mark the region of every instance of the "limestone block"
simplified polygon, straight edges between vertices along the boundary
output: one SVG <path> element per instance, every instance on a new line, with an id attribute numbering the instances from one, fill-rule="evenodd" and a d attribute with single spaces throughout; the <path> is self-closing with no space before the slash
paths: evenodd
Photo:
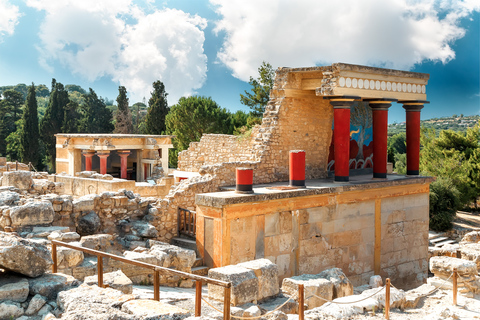
<path id="1" fill-rule="evenodd" d="M 66 275 L 57 273 L 58 274 L 44 274 L 43 276 L 31 279 L 28 279 L 30 290 L 30 294 L 34 295 L 39 294 L 49 299 L 49 300 L 53 300 L 57 298 L 57 294 L 62 291 L 71 289 L 79 285 L 79 281 L 71 276 Z"/>
<path id="2" fill-rule="evenodd" d="M 46 246 L 27 239 L 24 239 L 13 234 L 0 232 L 0 267 L 9 270 L 31 277 L 37 277 L 43 274 L 50 268 L 53 263 L 50 253 Z"/>
<path id="3" fill-rule="evenodd" d="M 472 231 L 468 233 L 462 238 L 462 239 L 460 243 L 461 245 L 467 243 L 475 243 L 480 242 L 480 231 Z"/>
<path id="4" fill-rule="evenodd" d="M 10 191 L 2 191 L 4 192 L 0 192 L 0 206 L 11 206 L 13 205 L 20 200 L 20 197 L 18 193 Z"/>
<path id="5" fill-rule="evenodd" d="M 191 268 L 195 262 L 196 258 L 196 254 L 194 250 L 187 249 L 161 242 L 155 241 L 151 247 L 148 253 L 158 256 L 164 256 L 159 252 L 164 252 L 168 254 L 168 258 L 165 259 L 163 265 L 165 267 L 175 267 L 181 269 Z"/>
<path id="6" fill-rule="evenodd" d="M 133 223 L 132 228 L 131 228 L 134 233 L 135 234 L 141 237 L 148 238 L 155 238 L 159 235 L 155 227 L 149 223 L 145 221 L 138 221 Z"/>
<path id="7" fill-rule="evenodd" d="M 117 271 L 103 274 L 103 282 L 105 286 L 118 290 L 126 294 L 131 294 L 133 290 L 133 284 L 131 280 L 120 270 Z M 84 279 L 84 283 L 88 285 L 98 285 L 98 276 L 96 275 L 94 276 L 89 276 Z"/>
<path id="8" fill-rule="evenodd" d="M 257 317 L 261 315 L 262 313 L 261 309 L 257 306 L 254 305 L 246 309 L 243 314 L 243 317 Z"/>
<path id="9" fill-rule="evenodd" d="M 24 314 L 24 310 L 19 303 L 7 301 L 7 302 L 0 303 L 0 319 L 16 319 Z"/>
<path id="10" fill-rule="evenodd" d="M 469 260 L 475 262 L 477 266 L 477 270 L 479 270 L 480 272 L 480 243 L 468 243 L 463 246 L 462 245 L 461 254 L 461 258 L 467 260 Z"/>
<path id="11" fill-rule="evenodd" d="M 165 303 L 159 302 L 159 301 L 139 299 L 140 300 L 132 300 L 127 302 L 123 304 L 121 310 L 126 313 L 133 315 L 135 319 L 183 319 L 188 317 L 192 314 L 190 312 L 184 309 Z"/>
<path id="12" fill-rule="evenodd" d="M 231 302 L 234 306 L 243 304 L 257 300 L 258 294 L 258 280 L 253 270 L 251 270 L 238 266 L 231 265 L 223 267 L 210 269 L 207 275 L 211 278 L 229 282 L 232 282 L 231 295 Z M 216 285 L 208 284 L 208 293 L 210 298 L 223 301 L 224 293 L 224 288 Z"/>
<path id="13" fill-rule="evenodd" d="M 383 282 L 381 276 L 377 275 L 375 275 L 371 277 L 370 278 L 369 284 L 371 288 L 377 288 L 382 286 L 383 284 Z"/>
<path id="14" fill-rule="evenodd" d="M 319 277 L 326 279 L 333 283 L 333 299 L 351 295 L 353 294 L 353 285 L 340 268 L 331 268 L 333 269 L 328 269 L 318 274 Z"/>
<path id="15" fill-rule="evenodd" d="M 75 267 L 79 265 L 83 262 L 84 258 L 84 253 L 81 251 L 61 246 L 57 246 L 57 264 L 59 268 L 70 268 Z"/>
<path id="16" fill-rule="evenodd" d="M 256 276 L 258 279 L 258 293 L 257 300 L 261 300 L 267 298 L 273 297 L 279 293 L 278 268 L 278 266 L 267 259 L 259 259 L 237 264 L 237 266 L 243 267 L 254 271 Z"/>
<path id="17" fill-rule="evenodd" d="M 9 300 L 13 302 L 22 302 L 26 301 L 29 293 L 29 285 L 27 279 L 16 276 L 8 275 L 3 275 L 0 279 L 0 302 Z"/>
<path id="18" fill-rule="evenodd" d="M 73 201 L 72 203 L 74 212 L 90 211 L 94 210 L 94 199 L 82 197 L 78 199 Z"/>
<path id="19" fill-rule="evenodd" d="M 28 316 L 34 315 L 36 313 L 46 304 L 47 300 L 47 298 L 41 295 L 37 294 L 32 298 L 32 299 L 28 305 L 27 310 L 26 308 L 25 314 Z"/>
<path id="20" fill-rule="evenodd" d="M 81 237 L 80 241 L 80 245 L 83 247 L 106 252 L 112 247 L 113 243 L 113 236 L 109 234 L 96 234 L 94 235 L 90 235 Z"/>
<path id="21" fill-rule="evenodd" d="M 405 307 L 406 308 L 416 308 L 421 298 L 435 289 L 435 287 L 429 284 L 424 284 L 419 287 L 408 291 L 406 293 L 405 300 L 406 298 Z"/>
<path id="22" fill-rule="evenodd" d="M 33 180 L 32 177 L 31 172 L 27 171 L 11 171 L 9 172 L 4 172 L 3 174 L 2 185 L 5 186 L 12 186 L 22 190 L 29 190 L 33 184 Z"/>
<path id="23" fill-rule="evenodd" d="M 30 226 L 37 225 L 52 223 L 55 215 L 52 204 L 48 201 L 41 201 L 39 202 L 29 202 L 23 205 L 11 208 L 10 211 L 10 216 L 13 226 Z"/>
<path id="24" fill-rule="evenodd" d="M 314 296 L 311 295 L 314 294 L 328 300 L 332 300 L 333 298 L 334 286 L 332 282 L 323 278 L 321 278 L 317 275 L 306 274 L 297 276 L 283 279 L 282 286 L 282 292 L 292 295 L 298 294 L 298 284 L 303 284 L 304 286 L 305 296 L 307 297 L 312 296 L 304 301 L 308 309 L 316 308 L 324 304 L 325 301 Z"/>
<path id="25" fill-rule="evenodd" d="M 439 277 L 444 278 L 448 278 L 451 274 L 453 272 L 453 268 L 457 268 L 458 274 L 465 277 L 475 276 L 478 274 L 476 262 L 451 257 L 441 256 L 437 257 L 431 257 L 429 264 L 430 271 Z"/>
<path id="26" fill-rule="evenodd" d="M 114 260 L 110 261 L 109 265 L 116 269 L 120 269 L 132 282 L 136 284 L 145 283 L 152 283 L 153 271 L 150 269 L 140 267 L 118 261 Z M 125 258 L 130 259 L 135 261 L 139 261 L 155 265 L 159 265 L 158 259 L 154 256 L 150 254 L 130 251 L 125 251 L 123 255 Z"/>

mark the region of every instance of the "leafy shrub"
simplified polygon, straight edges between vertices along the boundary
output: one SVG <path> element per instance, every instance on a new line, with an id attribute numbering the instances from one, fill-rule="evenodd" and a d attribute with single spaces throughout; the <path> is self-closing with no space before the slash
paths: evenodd
<path id="1" fill-rule="evenodd" d="M 442 178 L 440 177 L 430 185 L 430 208 L 429 212 L 430 224 L 430 229 L 437 231 L 444 231 L 449 229 L 459 207 L 461 205 L 460 200 L 460 193 L 450 178 Z"/>

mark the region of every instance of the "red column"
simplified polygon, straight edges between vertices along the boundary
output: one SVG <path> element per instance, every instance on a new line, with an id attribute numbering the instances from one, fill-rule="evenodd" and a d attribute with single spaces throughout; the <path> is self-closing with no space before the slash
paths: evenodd
<path id="1" fill-rule="evenodd" d="M 107 172 L 107 159 L 109 155 L 109 152 L 108 152 L 102 151 L 104 152 L 98 152 L 96 153 L 99 158 L 100 158 L 100 174 L 106 174 Z"/>
<path id="2" fill-rule="evenodd" d="M 349 181 L 349 171 L 350 149 L 350 108 L 354 101 L 353 99 L 339 99 L 329 101 L 334 108 L 334 150 L 335 172 L 335 176 L 334 181 L 343 182 Z"/>
<path id="3" fill-rule="evenodd" d="M 305 150 L 291 150 L 289 153 L 289 177 L 290 181 L 289 182 L 290 186 L 299 187 L 305 187 Z"/>
<path id="4" fill-rule="evenodd" d="M 423 103 L 418 103 L 413 102 L 411 103 L 404 103 L 403 107 L 406 111 L 406 143 L 407 151 L 406 155 L 407 159 L 407 175 L 419 175 L 419 166 L 420 144 L 420 112 L 423 107 Z"/>
<path id="5" fill-rule="evenodd" d="M 127 150 L 123 150 L 121 151 L 117 151 L 117 152 L 121 159 L 121 178 L 123 179 L 127 179 L 127 163 L 128 165 L 127 159 L 131 152 Z"/>
<path id="6" fill-rule="evenodd" d="M 94 154 L 94 152 L 92 151 L 83 151 L 82 154 L 84 156 L 85 160 L 85 171 L 92 171 L 92 158 Z"/>
<path id="7" fill-rule="evenodd" d="M 385 179 L 387 176 L 387 155 L 388 113 L 388 109 L 391 105 L 391 101 L 370 101 L 369 104 L 372 109 L 373 142 L 373 178 L 380 178 Z"/>
<path id="8" fill-rule="evenodd" d="M 253 169 L 247 168 L 236 168 L 236 192 L 239 193 L 253 193 Z"/>

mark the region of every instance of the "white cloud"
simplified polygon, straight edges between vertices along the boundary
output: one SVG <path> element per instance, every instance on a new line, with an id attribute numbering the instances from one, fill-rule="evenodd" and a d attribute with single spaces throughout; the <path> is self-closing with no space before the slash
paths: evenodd
<path id="1" fill-rule="evenodd" d="M 454 41 L 464 36 L 465 30 L 459 27 L 460 20 L 470 15 L 473 10 L 480 11 L 480 2 L 476 0 L 361 0 L 340 0 L 334 1 L 300 0 L 296 1 L 280 0 L 274 2 L 270 0 L 210 0 L 221 19 L 217 23 L 215 31 L 227 33 L 222 49 L 218 54 L 219 60 L 232 70 L 234 77 L 247 81 L 251 75 L 257 74 L 257 69 L 263 60 L 270 62 L 274 66 L 308 66 L 338 62 L 371 65 L 402 69 L 410 69 L 416 64 L 426 60 L 438 61 L 445 63 L 455 58 L 455 53 L 451 46 Z"/>
<path id="2" fill-rule="evenodd" d="M 18 22 L 21 15 L 17 6 L 13 5 L 7 0 L 0 0 L 0 42 L 5 35 L 12 35 L 14 32 L 15 26 Z"/>
<path id="3" fill-rule="evenodd" d="M 40 63 L 51 72 L 54 63 L 58 61 L 73 72 L 92 81 L 104 76 L 110 77 L 127 88 L 131 101 L 139 101 L 144 97 L 149 98 L 153 81 L 162 80 L 169 95 L 169 103 L 173 104 L 182 96 L 191 94 L 203 85 L 206 75 L 206 56 L 203 51 L 205 20 L 195 15 L 190 15 L 182 11 L 169 9 L 155 10 L 148 14 L 128 0 L 110 0 L 106 1 L 88 0 L 79 1 L 73 0 L 27 0 L 28 5 L 46 12 L 46 16 L 40 30 L 41 43 L 38 47 L 40 54 Z"/>

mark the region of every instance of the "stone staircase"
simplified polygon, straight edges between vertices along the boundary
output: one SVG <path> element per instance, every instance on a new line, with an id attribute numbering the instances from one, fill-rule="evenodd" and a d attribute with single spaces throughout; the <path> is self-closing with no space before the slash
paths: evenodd
<path id="1" fill-rule="evenodd" d="M 433 231 L 429 231 L 429 247 L 435 247 L 440 248 L 447 244 L 453 244 L 458 243 L 454 240 L 452 240 L 446 236 L 446 233 L 438 233 Z"/>
<path id="2" fill-rule="evenodd" d="M 175 237 L 171 240 L 171 244 L 174 245 L 187 249 L 194 250 L 196 253 L 197 258 L 192 268 L 192 273 L 201 276 L 207 276 L 209 268 L 208 267 L 204 265 L 204 262 L 202 258 L 201 258 L 197 248 L 196 241 L 195 239 L 185 236 L 181 235 L 177 237 Z"/>

